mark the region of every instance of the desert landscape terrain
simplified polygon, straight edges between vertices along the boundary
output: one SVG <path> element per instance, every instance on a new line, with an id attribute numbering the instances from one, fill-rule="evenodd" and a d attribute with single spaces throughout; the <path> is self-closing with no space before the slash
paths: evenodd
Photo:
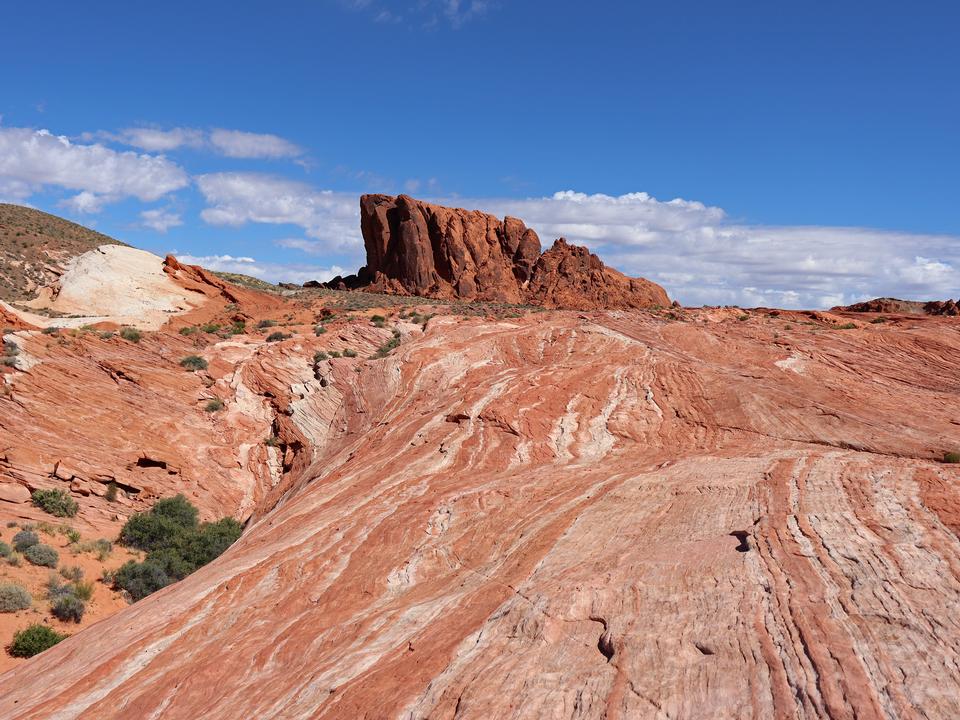
<path id="1" fill-rule="evenodd" d="M 822 311 L 680 306 L 653 282 L 621 275 L 585 250 L 558 240 L 546 253 L 522 221 L 422 203 L 409 197 L 365 196 L 360 202 L 368 264 L 357 275 L 291 289 L 223 275 L 92 237 L 84 249 L 38 234 L 27 252 L 5 245 L 5 267 L 26 267 L 2 305 L 5 353 L 0 419 L 0 538 L 8 543 L 28 525 L 96 583 L 82 622 L 63 622 L 49 615 L 45 566 L 0 563 L 0 582 L 19 583 L 33 596 L 30 608 L 0 615 L 2 641 L 34 622 L 71 636 L 30 659 L 0 656 L 0 716 L 7 718 L 946 718 L 960 716 L 960 456 L 960 325 L 955 304 L 883 303 Z M 145 554 L 117 538 L 129 518 L 179 493 L 209 522 L 229 516 L 244 524 L 242 536 L 214 561 L 136 602 L 109 581 L 111 572 Z M 73 518 L 53 518 L 31 498 L 60 489 L 78 504 Z M 39 233 L 57 220 L 36 211 L 3 209 Z M 27 269 L 45 249 L 61 260 L 49 278 Z"/>

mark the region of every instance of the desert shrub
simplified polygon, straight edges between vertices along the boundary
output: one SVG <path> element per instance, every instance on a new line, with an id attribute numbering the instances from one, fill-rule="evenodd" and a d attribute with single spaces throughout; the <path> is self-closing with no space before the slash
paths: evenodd
<path id="1" fill-rule="evenodd" d="M 284 340 L 290 337 L 282 332 L 278 331 L 274 332 L 267 336 L 266 341 L 269 342 L 276 342 Z"/>
<path id="2" fill-rule="evenodd" d="M 224 405 L 223 401 L 218 398 L 213 398 L 207 402 L 204 408 L 206 412 L 211 413 L 219 411 L 223 409 Z"/>
<path id="3" fill-rule="evenodd" d="M 394 349 L 400 345 L 401 334 L 399 330 L 393 329 L 392 338 L 380 346 L 372 358 L 382 358 L 387 356 Z"/>
<path id="4" fill-rule="evenodd" d="M 173 497 L 159 500 L 148 512 L 134 514 L 122 528 L 120 534 L 120 542 L 125 545 L 149 552 L 167 546 L 172 538 L 184 531 L 198 527 L 198 511 L 181 493 Z"/>
<path id="5" fill-rule="evenodd" d="M 18 532 L 13 538 L 14 548 L 21 553 L 30 547 L 39 544 L 39 537 L 35 531 L 25 529 Z"/>
<path id="6" fill-rule="evenodd" d="M 379 315 L 373 315 L 370 319 L 373 325 L 379 328 L 384 328 L 386 321 L 386 317 Z"/>
<path id="7" fill-rule="evenodd" d="M 55 617 L 64 622 L 73 622 L 77 623 L 81 622 L 85 611 L 86 605 L 80 598 L 73 594 L 64 594 L 51 605 L 51 612 Z"/>
<path id="8" fill-rule="evenodd" d="M 6 558 L 9 565 L 15 567 L 20 567 L 22 560 L 22 554 L 18 552 L 13 552 Z"/>
<path id="9" fill-rule="evenodd" d="M 857 327 L 856 323 L 850 322 L 837 326 L 837 329 L 845 330 L 850 329 L 856 329 Z"/>
<path id="10" fill-rule="evenodd" d="M 82 580 L 84 573 L 83 569 L 78 566 L 64 566 L 60 568 L 59 572 L 62 577 L 68 580 L 74 581 L 78 581 Z"/>
<path id="11" fill-rule="evenodd" d="M 36 523 L 36 530 L 45 534 L 49 536 L 55 536 L 57 533 L 57 527 L 52 524 L 45 521 L 40 521 Z"/>
<path id="12" fill-rule="evenodd" d="M 240 537 L 242 526 L 232 518 L 199 524 L 197 510 L 181 495 L 158 502 L 149 512 L 137 514 L 130 519 L 121 531 L 121 541 L 128 545 L 148 552 L 146 560 L 140 563 L 130 561 L 118 570 L 113 579 L 114 586 L 127 591 L 133 599 L 137 600 L 166 585 L 181 579 L 218 556 Z"/>
<path id="13" fill-rule="evenodd" d="M 32 599 L 29 593 L 26 589 L 19 585 L 11 583 L 0 584 L 0 612 L 8 613 L 29 608 L 32 603 Z"/>
<path id="14" fill-rule="evenodd" d="M 960 452 L 947 452 L 944 454 L 943 463 L 954 464 L 960 463 Z"/>
<path id="15" fill-rule="evenodd" d="M 209 367 L 207 361 L 203 358 L 197 355 L 189 355 L 180 360 L 181 366 L 191 371 L 205 370 Z"/>
<path id="16" fill-rule="evenodd" d="M 214 323 L 207 323 L 200 328 L 204 333 L 213 334 L 218 332 L 221 328 L 220 324 Z"/>
<path id="17" fill-rule="evenodd" d="M 8 544 L 0 540 L 0 557 L 5 558 L 9 556 L 13 551 L 12 547 Z"/>
<path id="18" fill-rule="evenodd" d="M 112 503 L 116 501 L 118 495 L 119 489 L 115 482 L 110 482 L 108 485 L 104 496 L 107 501 Z"/>
<path id="19" fill-rule="evenodd" d="M 79 542 L 81 538 L 81 533 L 75 529 L 68 526 L 61 526 L 57 528 L 57 532 L 66 537 L 69 543 L 73 544 Z"/>
<path id="20" fill-rule="evenodd" d="M 105 331 L 100 333 L 101 340 L 102 339 L 107 340 L 111 339 L 114 335 L 115 333 L 111 331 Z"/>
<path id="21" fill-rule="evenodd" d="M 878 317 L 871 320 L 871 324 L 881 324 L 886 322 L 886 318 L 880 317 Z"/>
<path id="22" fill-rule="evenodd" d="M 261 329 L 277 326 L 277 322 L 273 320 L 269 319 L 265 319 L 258 322 L 257 327 Z"/>
<path id="23" fill-rule="evenodd" d="M 38 489 L 33 492 L 31 496 L 32 504 L 48 513 L 58 517 L 73 517 L 77 514 L 78 508 L 77 502 L 65 491 L 61 489 Z"/>
<path id="24" fill-rule="evenodd" d="M 120 331 L 120 337 L 131 342 L 138 343 L 142 337 L 141 333 L 136 327 L 123 327 Z"/>
<path id="25" fill-rule="evenodd" d="M 315 335 L 319 336 L 324 334 L 328 331 L 327 330 L 323 325 L 317 324 L 314 329 Z"/>
<path id="26" fill-rule="evenodd" d="M 11 528 L 18 527 L 18 523 L 15 521 L 9 521 L 5 524 L 7 528 Z"/>
<path id="27" fill-rule="evenodd" d="M 234 321 L 229 332 L 234 335 L 243 334 L 246 332 L 246 323 L 244 320 Z"/>
<path id="28" fill-rule="evenodd" d="M 9 653 L 14 656 L 27 658 L 32 657 L 66 639 L 68 635 L 62 634 L 45 625 L 39 624 L 34 624 L 23 630 L 16 632 L 9 648 Z"/>
<path id="29" fill-rule="evenodd" d="M 349 358 L 353 358 L 357 357 L 357 353 L 353 350 L 348 348 L 342 351 L 343 356 Z"/>
<path id="30" fill-rule="evenodd" d="M 186 336 L 194 334 L 197 332 L 197 328 L 194 326 L 186 326 L 179 329 L 179 334 Z"/>
<path id="31" fill-rule="evenodd" d="M 737 317 L 737 321 L 744 322 L 749 320 L 749 315 L 744 314 Z"/>
<path id="32" fill-rule="evenodd" d="M 328 359 L 328 354 L 323 351 L 319 351 L 314 354 L 313 360 L 315 364 Z"/>
<path id="33" fill-rule="evenodd" d="M 92 598 L 94 590 L 94 584 L 90 581 L 76 581 L 71 585 L 72 594 L 82 601 L 87 602 Z"/>
<path id="34" fill-rule="evenodd" d="M 55 568 L 59 560 L 59 554 L 54 548 L 44 544 L 37 544 L 29 547 L 23 551 L 24 557 L 31 563 L 35 565 Z"/>
<path id="35" fill-rule="evenodd" d="M 340 352 L 335 350 L 331 350 L 329 354 L 331 358 L 338 358 L 342 357 Z"/>
<path id="36" fill-rule="evenodd" d="M 147 560 L 143 562 L 128 561 L 113 574 L 112 580 L 115 588 L 125 590 L 135 602 L 168 585 L 173 582 L 159 564 Z"/>
<path id="37" fill-rule="evenodd" d="M 278 437 L 274 435 L 271 435 L 264 440 L 264 444 L 270 447 L 280 447 L 280 441 Z"/>
<path id="38" fill-rule="evenodd" d="M 72 549 L 76 552 L 87 552 L 95 554 L 98 560 L 102 562 L 106 560 L 110 555 L 114 545 L 107 539 L 101 538 L 93 541 L 84 541 L 75 545 Z"/>
<path id="39" fill-rule="evenodd" d="M 55 326 L 49 326 L 42 329 L 42 334 L 49 335 L 54 335 L 59 334 L 60 328 Z"/>

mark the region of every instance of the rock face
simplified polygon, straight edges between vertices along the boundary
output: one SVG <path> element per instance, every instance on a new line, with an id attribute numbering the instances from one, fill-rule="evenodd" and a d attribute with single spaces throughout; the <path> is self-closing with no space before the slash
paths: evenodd
<path id="1" fill-rule="evenodd" d="M 353 281 L 337 277 L 330 285 L 337 287 L 365 286 L 369 291 L 417 295 L 438 298 L 536 304 L 553 308 L 587 309 L 648 307 L 652 305 L 670 305 L 665 290 L 648 280 L 628 278 L 615 270 L 605 268 L 599 258 L 581 247 L 571 246 L 561 239 L 542 257 L 539 237 L 518 218 L 506 217 L 503 221 L 489 214 L 428 204 L 406 196 L 366 195 L 361 198 L 361 224 L 368 262 Z"/>
<path id="2" fill-rule="evenodd" d="M 525 295 L 530 303 L 552 308 L 587 309 L 602 308 L 615 309 L 659 307 L 670 306 L 670 300 L 662 287 L 644 278 L 630 278 L 611 268 L 607 268 L 596 255 L 589 252 L 586 247 L 571 245 L 561 238 L 537 260 Z"/>
<path id="3" fill-rule="evenodd" d="M 401 344 L 386 360 L 361 360 L 389 331 L 358 320 L 326 334 L 257 346 L 224 375 L 279 401 L 307 460 L 258 503 L 242 539 L 210 565 L 0 676 L 0 718 L 455 718 L 960 718 L 960 466 L 939 463 L 944 451 L 960 448 L 960 338 L 954 318 L 930 317 L 840 331 L 809 315 L 682 310 L 672 322 L 646 313 L 554 313 L 498 321 L 437 315 L 424 328 L 400 321 Z M 310 366 L 313 351 L 342 338 L 362 351 L 359 359 L 337 358 Z M 237 388 L 236 415 L 222 425 L 236 423 L 247 392 Z M 208 352 L 241 353 L 229 340 Z"/>

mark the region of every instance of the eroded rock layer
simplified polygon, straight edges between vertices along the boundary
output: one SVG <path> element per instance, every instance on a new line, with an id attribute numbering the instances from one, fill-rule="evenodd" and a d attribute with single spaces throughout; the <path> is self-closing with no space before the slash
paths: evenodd
<path id="1" fill-rule="evenodd" d="M 326 360 L 293 384 L 287 407 L 312 460 L 260 503 L 244 536 L 214 563 L 0 677 L 0 716 L 7 718 L 557 718 L 948 718 L 960 716 L 960 466 L 941 463 L 944 451 L 960 447 L 960 336 L 953 318 L 899 317 L 882 324 L 836 330 L 828 321 L 783 311 L 777 315 L 718 309 L 661 314 L 552 312 L 507 321 L 434 317 L 424 329 L 400 320 L 401 346 L 383 360 Z M 268 351 L 283 367 L 309 366 L 312 338 Z M 358 330 L 351 344 L 381 332 L 370 325 Z"/>
<path id="2" fill-rule="evenodd" d="M 583 309 L 647 307 L 670 304 L 665 290 L 646 279 L 631 279 L 607 267 L 584 247 L 570 246 L 562 239 L 542 256 L 539 236 L 516 217 L 503 219 L 478 211 L 448 208 L 419 201 L 408 196 L 366 195 L 361 198 L 361 223 L 368 262 L 354 281 L 343 286 L 365 287 L 369 291 L 417 295 L 436 298 L 534 304 L 554 308 Z"/>

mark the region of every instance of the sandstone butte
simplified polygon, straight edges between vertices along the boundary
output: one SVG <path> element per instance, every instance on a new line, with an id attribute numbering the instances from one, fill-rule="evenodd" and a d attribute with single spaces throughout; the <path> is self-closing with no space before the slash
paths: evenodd
<path id="1" fill-rule="evenodd" d="M 562 238 L 542 254 L 538 235 L 517 218 L 507 217 L 501 220 L 490 214 L 429 204 L 407 196 L 363 195 L 360 201 L 361 225 L 368 261 L 355 278 L 334 280 L 333 286 L 363 287 L 369 291 L 423 296 L 432 298 L 531 304 L 551 308 L 578 309 L 619 309 L 667 306 L 671 303 L 662 287 L 646 279 L 628 277 L 606 266 L 584 247 L 570 245 Z"/>
<path id="2" fill-rule="evenodd" d="M 95 625 L 0 675 L 0 718 L 960 718 L 960 466 L 940 461 L 960 445 L 960 326 L 956 317 L 889 313 L 880 324 L 854 312 L 700 309 L 505 312 L 491 304 L 479 317 L 424 300 L 323 291 L 260 292 L 225 282 L 200 269 L 156 258 L 157 269 L 197 300 L 136 343 L 91 332 L 46 334 L 22 320 L 5 335 L 21 348 L 14 367 L 5 367 L 0 428 L 2 482 L 10 486 L 70 488 L 81 507 L 74 524 L 85 533 L 113 533 L 128 514 L 180 490 L 210 518 L 230 512 L 247 523 L 244 534 L 224 555 L 182 581 L 124 609 L 103 608 Z M 0 495 L 0 520 L 45 518 L 14 492 Z M 246 319 L 247 333 L 180 335 L 185 325 L 234 322 Z M 102 490 L 109 477 L 131 489 L 122 503 L 107 503 Z M 275 319 L 292 338 L 267 343 L 257 323 Z M 208 358 L 209 370 L 189 374 L 177 362 L 190 351 Z M 371 359 L 395 328 L 401 343 L 384 357 Z M 314 353 L 350 347 L 358 356 L 314 360 Z M 215 395 L 226 402 L 222 413 L 203 413 L 202 404 Z M 332 314 L 326 334 L 314 335 L 313 323 Z M 384 328 L 367 315 L 390 316 Z"/>

